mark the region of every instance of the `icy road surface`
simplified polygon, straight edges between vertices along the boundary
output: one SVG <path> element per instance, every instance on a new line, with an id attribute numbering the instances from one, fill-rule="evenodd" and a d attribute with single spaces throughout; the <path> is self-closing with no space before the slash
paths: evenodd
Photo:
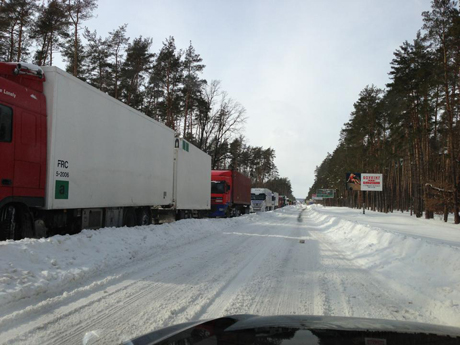
<path id="1" fill-rule="evenodd" d="M 283 314 L 309 314 L 366 317 L 405 320 L 460 326 L 460 250 L 456 243 L 458 229 L 437 221 L 429 221 L 433 230 L 442 229 L 442 240 L 432 241 L 425 226 L 417 237 L 417 226 L 425 221 L 407 216 L 378 215 L 379 219 L 386 216 L 388 228 L 366 223 L 372 216 L 359 216 L 359 210 L 315 207 L 304 208 L 291 206 L 272 212 L 224 220 L 186 220 L 169 225 L 87 231 L 74 236 L 58 236 L 48 239 L 0 243 L 0 344 L 81 344 L 85 334 L 104 338 L 108 343 L 125 340 L 165 326 L 187 321 L 244 313 L 264 315 Z M 402 233 L 409 228 L 410 234 Z"/>

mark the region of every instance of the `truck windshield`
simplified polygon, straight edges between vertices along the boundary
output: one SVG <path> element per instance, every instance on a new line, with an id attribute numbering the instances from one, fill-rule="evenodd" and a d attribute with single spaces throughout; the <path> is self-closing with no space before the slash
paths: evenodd
<path id="1" fill-rule="evenodd" d="M 0 142 L 11 142 L 12 140 L 12 109 L 8 107 L 1 105 L 0 106 Z"/>
<path id="2" fill-rule="evenodd" d="M 214 194 L 220 194 L 225 193 L 225 185 L 226 185 L 225 181 L 211 181 L 211 193 Z"/>
<path id="3" fill-rule="evenodd" d="M 264 200 L 266 199 L 266 195 L 264 194 L 251 194 L 251 200 Z"/>

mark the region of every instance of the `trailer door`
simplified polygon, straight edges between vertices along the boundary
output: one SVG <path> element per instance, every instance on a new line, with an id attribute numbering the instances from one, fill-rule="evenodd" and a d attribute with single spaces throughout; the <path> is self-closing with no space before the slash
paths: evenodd
<path id="1" fill-rule="evenodd" d="M 13 109 L 0 103 L 0 204 L 4 199 L 12 196 L 14 175 L 14 158 L 13 123 Z"/>

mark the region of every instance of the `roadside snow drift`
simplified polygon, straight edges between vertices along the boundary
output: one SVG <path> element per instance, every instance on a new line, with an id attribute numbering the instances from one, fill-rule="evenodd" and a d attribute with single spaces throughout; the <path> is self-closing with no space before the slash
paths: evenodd
<path id="1" fill-rule="evenodd" d="M 455 326 L 460 326 L 460 242 L 457 246 L 460 230 L 460 226 L 453 228 L 451 224 L 445 224 L 436 220 L 417 219 L 408 215 L 398 215 L 396 223 L 394 215 L 367 211 L 366 215 L 362 215 L 360 210 L 344 208 L 325 208 L 315 205 L 310 208 L 310 215 L 320 229 L 324 229 L 326 234 L 348 258 L 361 267 L 381 275 L 388 284 L 401 295 L 395 297 L 409 299 L 414 303 L 426 305 L 426 309 L 431 314 Z M 436 238 L 437 231 L 442 233 L 442 238 Z M 427 234 L 426 226 L 430 227 L 431 233 Z M 374 221 L 372 217 L 378 217 L 380 221 Z"/>

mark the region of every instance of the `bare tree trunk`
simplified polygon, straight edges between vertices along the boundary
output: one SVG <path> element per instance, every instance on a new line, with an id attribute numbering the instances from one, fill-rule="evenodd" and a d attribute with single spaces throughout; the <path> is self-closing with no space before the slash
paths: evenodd
<path id="1" fill-rule="evenodd" d="M 186 134 L 187 127 L 188 111 L 189 95 L 189 91 L 187 91 L 185 103 L 184 120 L 184 124 L 183 135 L 185 138 Z"/>
<path id="2" fill-rule="evenodd" d="M 78 71 L 78 50 L 77 52 L 78 46 L 78 14 L 77 17 L 77 21 L 75 22 L 74 39 L 74 59 L 73 74 L 76 78 L 77 77 Z"/>
<path id="3" fill-rule="evenodd" d="M 117 99 L 118 99 L 118 48 L 117 48 L 115 56 L 115 75 L 114 84 L 115 82 L 114 89 L 114 98 Z"/>
<path id="4" fill-rule="evenodd" d="M 19 62 L 21 61 L 22 49 L 22 44 L 23 28 L 23 24 L 21 20 L 19 27 L 18 39 L 18 43 L 17 60 Z"/>
<path id="5" fill-rule="evenodd" d="M 167 73 L 167 79 L 166 77 L 167 85 L 167 107 L 166 111 L 167 115 L 167 126 L 168 126 L 174 130 L 175 128 L 174 120 L 173 119 L 172 115 L 171 92 L 170 87 L 171 89 L 170 76 L 170 68 L 168 64 Z"/>
<path id="6" fill-rule="evenodd" d="M 47 35 L 46 34 L 43 38 L 43 42 L 41 48 L 42 53 L 39 60 L 38 59 L 38 63 L 41 67 L 42 66 L 45 64 L 46 60 L 46 56 L 45 51 L 47 52 L 49 48 L 48 49 L 49 43 L 47 39 Z"/>
<path id="7" fill-rule="evenodd" d="M 11 62 L 13 61 L 14 49 L 14 29 L 16 25 L 16 21 L 12 26 L 10 32 L 10 50 L 9 54 L 8 61 Z"/>
<path id="8" fill-rule="evenodd" d="M 54 35 L 54 31 L 51 31 L 50 36 L 49 42 L 48 44 L 47 53 L 45 56 L 44 64 L 46 64 L 46 58 L 48 54 L 48 50 L 49 52 L 49 65 L 52 66 L 53 64 L 53 47 Z"/>

